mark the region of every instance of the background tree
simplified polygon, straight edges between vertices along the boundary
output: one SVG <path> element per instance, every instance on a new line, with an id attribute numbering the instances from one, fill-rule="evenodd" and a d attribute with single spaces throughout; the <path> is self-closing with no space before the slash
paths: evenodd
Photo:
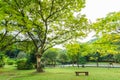
<path id="1" fill-rule="evenodd" d="M 93 42 L 92 45 L 93 48 L 90 50 L 94 51 L 91 53 L 95 53 L 93 55 L 95 61 L 96 59 L 97 65 L 98 67 L 98 60 L 99 62 L 101 58 L 106 56 L 106 60 L 109 61 L 113 61 L 113 58 L 109 55 L 114 55 L 118 53 L 117 48 L 118 46 L 116 44 L 116 40 L 118 39 L 118 35 L 117 37 L 118 34 L 109 33 L 111 34 L 104 33 L 104 34 L 97 38 L 96 41 Z M 98 55 L 98 57 L 96 53 L 100 53 Z"/>
<path id="2" fill-rule="evenodd" d="M 61 50 L 57 53 L 59 53 L 57 58 L 58 62 L 62 64 L 63 65 L 68 63 L 69 61 L 68 56 L 66 50 Z"/>
<path id="3" fill-rule="evenodd" d="M 55 67 L 57 60 L 58 51 L 57 50 L 59 49 L 53 48 L 49 49 L 43 54 L 43 59 L 46 65 L 53 65 Z"/>
<path id="4" fill-rule="evenodd" d="M 119 33 L 120 22 L 120 18 L 119 15 L 120 17 L 120 12 L 112 12 L 108 14 L 107 13 L 106 17 L 103 18 L 99 18 L 96 22 L 92 24 L 92 26 L 97 33 L 102 32 L 103 33 L 114 32 Z"/>
<path id="5" fill-rule="evenodd" d="M 99 46 L 99 50 L 98 48 L 100 54 L 102 55 L 115 54 L 117 53 L 116 48 L 117 50 L 117 45 L 114 44 L 118 42 L 117 41 L 119 42 L 118 38 L 119 40 L 120 38 L 118 37 L 119 35 L 119 29 L 120 23 L 120 19 L 119 15 L 120 17 L 120 12 L 112 12 L 108 14 L 107 13 L 106 17 L 102 18 L 100 18 L 94 23 L 92 25 L 93 30 L 96 32 L 98 39 L 95 43 L 94 47 L 95 46 L 97 46 L 97 49 Z"/>
<path id="6" fill-rule="evenodd" d="M 80 51 L 80 45 L 77 43 L 72 44 L 71 42 L 71 44 L 67 44 L 66 47 L 67 54 L 71 61 L 73 65 L 73 67 L 76 62 L 79 67 L 79 62 L 78 64 L 79 60 L 80 56 L 81 56 Z"/>
<path id="7" fill-rule="evenodd" d="M 116 63 L 120 63 L 120 52 L 119 54 L 115 54 L 113 58 L 114 58 Z"/>
<path id="8" fill-rule="evenodd" d="M 82 57 L 88 54 L 89 52 L 88 51 L 89 49 L 87 45 L 86 44 L 76 43 L 70 43 L 72 44 L 67 44 L 66 47 L 67 54 L 72 62 L 74 66 L 74 63 L 76 63 L 79 68 L 79 65 L 80 63 L 84 66 L 86 60 L 85 59 L 84 61 L 85 57 Z M 84 58 L 84 59 L 83 59 L 83 58 Z"/>

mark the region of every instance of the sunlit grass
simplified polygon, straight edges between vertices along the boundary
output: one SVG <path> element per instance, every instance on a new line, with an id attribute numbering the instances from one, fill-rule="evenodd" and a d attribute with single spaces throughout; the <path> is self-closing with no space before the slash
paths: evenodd
<path id="1" fill-rule="evenodd" d="M 62 67 L 56 68 L 45 68 L 45 72 L 41 73 L 36 73 L 36 71 L 34 70 L 17 70 L 16 67 L 12 66 L 6 66 L 5 68 L 1 68 L 0 71 L 0 80 L 120 80 L 120 68 L 97 68 L 93 67 L 95 68 L 90 67 L 82 68 L 72 67 L 68 67 L 60 68 Z M 83 74 L 79 76 L 77 76 L 75 75 L 75 71 L 87 71 L 89 72 L 89 76 L 86 76 Z"/>

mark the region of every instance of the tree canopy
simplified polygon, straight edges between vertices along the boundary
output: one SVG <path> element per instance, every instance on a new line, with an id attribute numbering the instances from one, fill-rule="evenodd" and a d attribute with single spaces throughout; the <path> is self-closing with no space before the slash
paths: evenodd
<path id="1" fill-rule="evenodd" d="M 104 33 L 113 32 L 119 32 L 120 23 L 120 19 L 119 15 L 120 17 L 120 12 L 112 12 L 110 13 L 109 13 L 105 16 L 107 17 L 102 18 L 98 18 L 98 20 L 94 23 L 92 24 L 95 31 L 97 31 L 97 33 L 100 32 Z"/>
<path id="2" fill-rule="evenodd" d="M 2 14 L 0 20 L 4 20 L 6 16 L 14 25 L 13 25 L 10 27 L 9 28 L 14 31 L 16 31 L 12 29 L 15 29 L 24 37 L 19 39 L 23 41 L 31 41 L 35 48 L 34 48 L 36 52 L 37 58 L 39 58 L 43 55 L 44 51 L 56 45 L 56 44 L 60 44 L 70 39 L 75 38 L 78 36 L 85 36 L 88 29 L 88 23 L 86 17 L 85 19 L 85 15 L 82 15 L 80 14 L 75 17 L 74 13 L 79 13 L 84 6 L 85 8 L 85 0 L 1 0 L 0 3 L 0 13 Z M 37 66 L 40 67 L 38 64 L 38 62 L 37 61 Z M 40 60 L 39 62 L 40 65 Z M 39 71 L 41 70 L 36 70 Z M 39 60 L 41 59 L 37 59 Z"/>

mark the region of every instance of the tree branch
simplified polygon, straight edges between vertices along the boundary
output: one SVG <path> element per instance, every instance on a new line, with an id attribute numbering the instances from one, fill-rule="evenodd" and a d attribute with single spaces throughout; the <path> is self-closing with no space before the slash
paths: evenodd
<path id="1" fill-rule="evenodd" d="M 58 34 L 53 38 L 48 42 L 51 42 L 56 39 L 64 35 L 65 34 L 71 33 L 69 32 L 71 31 L 67 31 L 59 35 Z M 74 29 L 73 31 L 75 31 Z"/>
<path id="2" fill-rule="evenodd" d="M 39 13 L 44 23 L 45 20 L 43 15 L 42 10 L 41 0 L 38 1 L 40 9 L 39 11 L 41 11 Z"/>
<path id="3" fill-rule="evenodd" d="M 40 34 L 41 31 L 40 26 L 37 24 L 33 22 L 33 25 L 37 26 L 38 32 L 37 30 L 38 36 L 38 37 L 41 43 L 42 43 L 42 40 L 40 36 L 42 36 L 41 32 Z"/>
<path id="4" fill-rule="evenodd" d="M 9 43 L 5 45 L 1 48 L 0 49 L 2 51 L 9 46 L 16 43 L 21 42 L 27 42 L 27 38 L 26 40 L 20 41 L 14 41 Z"/>
<path id="5" fill-rule="evenodd" d="M 65 8 L 71 3 L 67 4 L 60 9 L 56 9 L 56 11 L 52 13 L 51 11 L 50 14 L 46 19 L 47 20 L 52 16 L 61 11 L 65 9 Z M 51 8 L 52 8 L 52 7 L 51 6 Z"/>
<path id="6" fill-rule="evenodd" d="M 10 41 L 10 42 L 14 40 L 23 30 L 22 30 L 18 32 Z"/>
<path id="7" fill-rule="evenodd" d="M 8 32 L 9 31 L 5 31 L 5 33 L 1 38 L 0 43 L 3 41 L 6 36 Z"/>
<path id="8" fill-rule="evenodd" d="M 38 48 L 37 43 L 35 41 L 32 36 L 30 32 L 27 32 L 29 36 L 32 40 L 32 41 L 35 46 L 37 50 Z"/>
<path id="9" fill-rule="evenodd" d="M 52 0 L 52 3 L 50 11 L 50 16 L 52 13 L 54 2 L 54 0 Z"/>
<path id="10" fill-rule="evenodd" d="M 63 40 L 59 42 L 53 42 L 56 43 L 46 48 L 45 51 L 50 48 L 51 48 L 56 45 L 58 45 L 67 41 L 71 39 L 72 39 L 72 37 L 68 37 L 70 38 Z"/>

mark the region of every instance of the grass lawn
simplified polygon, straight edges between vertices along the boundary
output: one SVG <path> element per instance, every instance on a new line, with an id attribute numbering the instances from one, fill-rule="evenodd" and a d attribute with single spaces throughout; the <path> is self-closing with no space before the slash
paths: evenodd
<path id="1" fill-rule="evenodd" d="M 57 68 L 45 68 L 45 72 L 41 73 L 36 73 L 35 70 L 16 70 L 16 68 L 12 66 L 7 66 L 4 68 L 0 68 L 0 80 L 120 80 L 120 68 L 97 68 L 93 67 L 92 69 L 92 67 L 80 68 L 74 67 L 73 69 L 73 67 Z M 89 76 L 84 76 L 84 74 L 79 76 L 77 76 L 75 75 L 75 71 L 87 71 L 89 72 Z"/>

